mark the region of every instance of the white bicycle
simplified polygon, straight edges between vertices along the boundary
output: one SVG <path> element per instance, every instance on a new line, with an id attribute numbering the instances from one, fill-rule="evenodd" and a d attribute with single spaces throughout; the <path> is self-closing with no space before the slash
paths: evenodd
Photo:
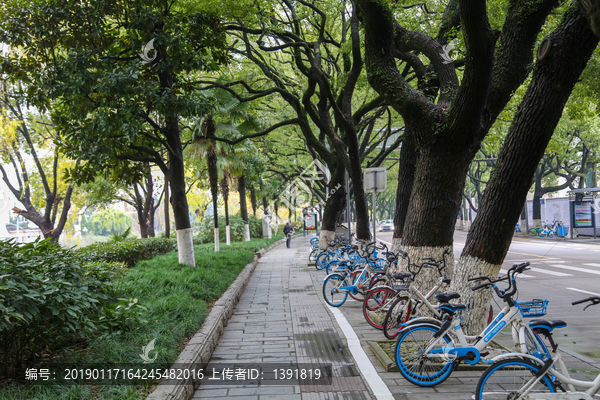
<path id="1" fill-rule="evenodd" d="M 518 353 L 510 353 L 496 357 L 493 364 L 486 370 L 479 380 L 475 396 L 475 400 L 490 400 L 494 399 L 513 400 L 593 400 L 595 395 L 600 389 L 600 374 L 592 381 L 580 381 L 572 378 L 552 337 L 552 331 L 557 328 L 566 327 L 566 322 L 559 320 L 540 320 L 531 320 L 529 326 L 537 334 L 545 336 L 549 341 L 551 349 L 551 357 L 539 358 L 528 354 Z M 591 302 L 586 308 L 592 305 L 600 304 L 600 297 L 591 297 L 571 303 L 574 305 L 586 302 Z"/>

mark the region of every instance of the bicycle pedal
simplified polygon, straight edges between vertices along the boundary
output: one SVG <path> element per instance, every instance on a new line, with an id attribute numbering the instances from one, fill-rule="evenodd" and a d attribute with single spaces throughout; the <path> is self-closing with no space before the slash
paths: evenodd
<path id="1" fill-rule="evenodd" d="M 491 353 L 487 352 L 482 352 L 484 353 L 480 353 L 480 357 L 482 357 L 482 358 L 487 356 Z"/>

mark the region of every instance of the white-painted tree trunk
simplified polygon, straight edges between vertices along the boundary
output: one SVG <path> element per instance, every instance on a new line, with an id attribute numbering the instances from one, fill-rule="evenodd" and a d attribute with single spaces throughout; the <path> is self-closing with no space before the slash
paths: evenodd
<path id="1" fill-rule="evenodd" d="M 251 239 L 250 235 L 250 231 L 249 224 L 245 224 L 245 235 L 244 240 L 246 241 L 250 241 Z"/>
<path id="2" fill-rule="evenodd" d="M 214 228 L 214 242 L 215 252 L 218 252 L 219 250 L 219 230 L 218 228 Z"/>
<path id="3" fill-rule="evenodd" d="M 542 220 L 540 219 L 534 219 L 533 222 L 533 227 L 536 227 L 541 228 L 542 226 Z"/>
<path id="4" fill-rule="evenodd" d="M 181 229 L 176 231 L 178 252 L 178 259 L 180 264 L 195 266 L 195 258 L 194 253 L 192 233 L 191 228 Z"/>
<path id="5" fill-rule="evenodd" d="M 436 260 L 441 260 L 446 247 L 431 247 L 421 246 L 417 247 L 409 246 L 402 246 L 401 249 L 407 253 L 412 264 L 422 265 L 423 258 L 432 257 Z M 436 268 L 432 268 L 424 267 L 416 278 L 415 283 L 421 292 L 425 295 L 439 280 L 440 276 Z M 451 248 L 451 253 L 446 256 L 446 262 L 447 268 L 441 272 L 448 278 L 452 278 L 454 274 L 454 255 Z M 401 258 L 400 257 L 398 264 L 398 270 L 402 272 L 408 272 L 407 267 L 407 261 Z"/>
<path id="6" fill-rule="evenodd" d="M 334 240 L 335 236 L 335 231 L 322 230 L 320 231 L 319 248 L 320 250 L 326 249 L 328 244 Z"/>
<path id="7" fill-rule="evenodd" d="M 392 238 L 392 242 L 390 251 L 394 253 L 396 253 L 400 250 L 402 249 L 402 238 Z"/>
<path id="8" fill-rule="evenodd" d="M 230 235 L 230 226 L 228 225 L 226 225 L 226 244 L 229 245 L 231 244 Z"/>
<path id="9" fill-rule="evenodd" d="M 456 267 L 455 274 L 450 287 L 451 291 L 460 292 L 461 298 L 456 301 L 467 306 L 467 310 L 462 312 L 461 315 L 465 323 L 467 334 L 473 335 L 477 335 L 484 329 L 487 324 L 488 313 L 492 298 L 495 295 L 491 289 L 485 289 L 474 291 L 471 288 L 486 281 L 474 282 L 469 282 L 468 279 L 480 276 L 487 276 L 494 280 L 499 276 L 500 265 L 491 264 L 481 259 L 470 256 L 466 256 L 460 258 Z"/>
<path id="10" fill-rule="evenodd" d="M 421 265 L 424 258 L 432 257 L 436 260 L 441 260 L 446 247 L 425 247 L 402 246 L 399 248 L 408 254 L 411 264 Z M 437 268 L 424 267 L 416 277 L 415 281 L 415 285 L 424 296 L 440 281 L 440 275 Z M 451 279 L 454 272 L 454 256 L 452 251 L 446 258 L 446 268 L 442 270 L 442 274 Z M 407 265 L 407 260 L 399 257 L 397 272 L 409 272 Z M 420 309 L 423 316 L 432 316 L 425 306 Z M 434 297 L 429 299 L 434 305 L 436 301 Z M 411 270 L 415 271 L 415 267 L 411 266 Z M 445 290 L 441 289 L 437 292 L 442 292 Z"/>

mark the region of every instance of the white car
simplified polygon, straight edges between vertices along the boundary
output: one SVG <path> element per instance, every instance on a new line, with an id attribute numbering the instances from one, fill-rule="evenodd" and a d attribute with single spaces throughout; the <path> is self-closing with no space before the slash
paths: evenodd
<path id="1" fill-rule="evenodd" d="M 377 229 L 381 232 L 382 231 L 393 231 L 394 229 L 394 227 L 393 220 L 383 220 L 379 223 L 379 228 Z"/>

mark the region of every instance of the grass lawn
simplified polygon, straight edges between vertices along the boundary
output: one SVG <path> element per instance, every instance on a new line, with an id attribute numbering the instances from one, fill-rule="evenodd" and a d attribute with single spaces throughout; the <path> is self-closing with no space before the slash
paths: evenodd
<path id="1" fill-rule="evenodd" d="M 125 299 L 138 299 L 138 303 L 124 301 L 125 305 L 132 305 L 131 310 L 138 310 L 133 314 L 116 315 L 116 320 L 125 320 L 120 329 L 91 338 L 86 345 L 68 349 L 60 356 L 64 362 L 81 364 L 104 363 L 141 363 L 142 347 L 155 339 L 156 362 L 173 363 L 189 339 L 199 330 L 207 315 L 211 305 L 225 291 L 247 264 L 253 260 L 254 252 L 284 237 L 276 234 L 272 239 L 257 239 L 250 242 L 235 242 L 230 246 L 221 243 L 221 252 L 213 252 L 214 245 L 210 244 L 195 246 L 196 267 L 179 265 L 176 251 L 137 263 L 120 281 L 115 283 L 117 297 Z M 52 386 L 32 385 L 10 385 L 0 389 L 0 400 L 90 400 L 97 399 L 118 400 L 143 399 L 156 383 L 145 386 L 108 386 L 56 385 Z"/>

